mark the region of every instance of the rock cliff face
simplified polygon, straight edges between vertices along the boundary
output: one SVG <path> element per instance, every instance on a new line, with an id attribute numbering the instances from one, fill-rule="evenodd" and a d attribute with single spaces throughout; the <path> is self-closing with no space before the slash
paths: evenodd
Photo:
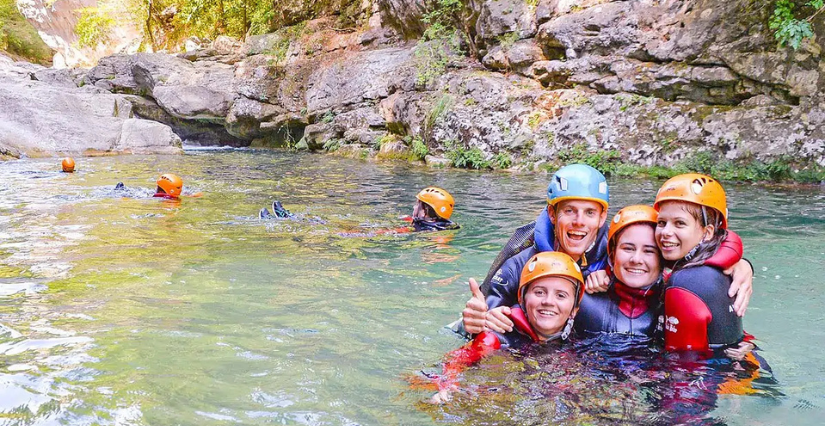
<path id="1" fill-rule="evenodd" d="M 416 40 L 427 26 L 421 18 L 428 5 L 422 0 L 377 0 L 369 6 L 373 16 L 368 27 L 356 31 L 334 30 L 330 20 L 314 20 L 288 38 L 282 33 L 251 37 L 243 44 L 219 38 L 212 47 L 175 57 L 159 54 L 108 57 L 82 77 L 83 83 L 107 91 L 145 97 L 134 113 L 165 122 L 184 136 L 207 144 L 218 140 L 238 145 L 290 145 L 368 155 L 381 152 L 404 157 L 414 140 L 425 143 L 434 163 L 450 152 L 477 148 L 486 159 L 503 156 L 526 168 L 571 158 L 573 152 L 604 153 L 627 164 L 668 166 L 698 152 L 733 161 L 769 161 L 792 158 L 796 164 L 825 166 L 825 67 L 818 42 L 825 33 L 821 24 L 815 28 L 816 36 L 797 51 L 777 47 L 767 24 L 772 9 L 768 3 L 745 0 L 644 0 L 632 1 L 586 0 L 468 0 L 461 30 L 471 38 L 478 60 L 450 52 L 454 47 Z"/>
<path id="2" fill-rule="evenodd" d="M 166 125 L 153 121 L 135 118 L 133 105 L 128 96 L 110 93 L 91 87 L 79 88 L 73 79 L 79 77 L 64 70 L 53 70 L 30 64 L 13 63 L 10 59 L 0 55 L 0 145 L 0 155 L 15 157 L 25 155 L 86 154 L 95 152 L 142 153 L 181 153 L 180 138 Z"/>

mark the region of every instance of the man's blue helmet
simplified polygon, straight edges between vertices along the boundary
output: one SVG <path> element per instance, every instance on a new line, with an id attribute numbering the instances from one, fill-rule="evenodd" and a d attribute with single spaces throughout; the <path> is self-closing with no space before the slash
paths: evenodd
<path id="1" fill-rule="evenodd" d="M 606 212 L 608 208 L 609 194 L 606 179 L 602 173 L 590 166 L 583 164 L 573 164 L 561 168 L 555 172 L 549 185 L 547 191 L 547 196 L 548 204 L 554 206 L 562 201 L 569 200 L 588 200 L 600 203 Z"/>

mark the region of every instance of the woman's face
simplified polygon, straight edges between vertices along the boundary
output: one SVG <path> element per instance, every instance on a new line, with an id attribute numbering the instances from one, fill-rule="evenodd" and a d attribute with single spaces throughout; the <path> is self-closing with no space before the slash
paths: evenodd
<path id="1" fill-rule="evenodd" d="M 528 320 L 533 328 L 542 335 L 551 335 L 561 331 L 569 318 L 573 313 L 576 298 L 575 285 L 567 279 L 559 277 L 544 277 L 536 280 L 530 284 L 524 295 L 524 307 Z"/>
<path id="2" fill-rule="evenodd" d="M 654 228 L 647 223 L 639 223 L 628 226 L 619 233 L 613 257 L 613 271 L 617 279 L 631 288 L 642 288 L 653 284 L 659 277 L 662 267 L 660 255 L 654 236 Z"/>
<path id="3" fill-rule="evenodd" d="M 686 203 L 677 201 L 666 201 L 660 204 L 657 226 L 655 232 L 655 238 L 664 258 L 670 262 L 684 258 L 694 247 L 713 234 L 713 226 L 704 227 L 686 209 Z"/>

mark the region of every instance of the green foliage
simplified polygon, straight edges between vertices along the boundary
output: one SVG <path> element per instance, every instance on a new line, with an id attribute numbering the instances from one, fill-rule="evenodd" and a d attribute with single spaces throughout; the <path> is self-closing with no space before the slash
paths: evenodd
<path id="1" fill-rule="evenodd" d="M 484 153 L 478 147 L 469 149 L 462 144 L 453 140 L 449 140 L 444 143 L 446 157 L 451 160 L 452 165 L 457 168 L 480 169 L 489 169 L 493 165 L 490 161 L 486 159 Z"/>
<path id="2" fill-rule="evenodd" d="M 661 179 L 666 179 L 683 173 L 696 172 L 706 174 L 724 181 L 741 181 L 752 182 L 771 181 L 775 182 L 792 181 L 803 183 L 819 183 L 825 181 L 825 168 L 817 165 L 810 165 L 798 167 L 790 156 L 783 156 L 767 163 L 759 161 L 742 161 L 738 162 L 722 159 L 710 152 L 698 152 L 691 155 L 669 167 L 655 166 L 648 167 L 620 164 L 613 171 L 614 176 L 632 177 L 645 176 Z"/>
<path id="3" fill-rule="evenodd" d="M 620 94 L 615 96 L 615 99 L 621 103 L 621 106 L 619 107 L 620 111 L 626 111 L 629 107 L 643 104 L 647 105 L 655 103 L 655 98 L 651 97 L 647 97 L 635 94 L 629 96 Z"/>
<path id="4" fill-rule="evenodd" d="M 338 150 L 343 143 L 340 139 L 334 138 L 333 138 L 326 141 L 323 146 L 323 149 L 328 152 L 334 152 Z"/>
<path id="5" fill-rule="evenodd" d="M 774 12 L 769 22 L 769 28 L 775 31 L 774 35 L 780 46 L 790 45 L 795 51 L 799 48 L 803 40 L 813 37 L 814 33 L 811 24 L 814 18 L 825 9 L 825 0 L 810 0 L 803 4 L 803 18 L 798 19 L 794 11 L 796 6 L 793 0 L 777 0 L 775 5 Z"/>
<path id="6" fill-rule="evenodd" d="M 358 25 L 362 15 L 362 4 L 360 0 L 319 0 L 313 1 L 275 0 L 127 0 L 129 13 L 135 25 L 143 29 L 145 45 L 150 46 L 155 50 L 164 49 L 176 49 L 183 39 L 192 36 L 208 40 L 224 35 L 242 39 L 249 35 L 265 34 L 322 16 L 336 15 L 339 19 L 336 27 L 340 28 Z M 111 0 L 98 0 L 97 4 L 100 8 L 106 3 L 117 4 L 118 8 L 123 6 Z M 178 12 L 171 17 L 163 12 L 173 6 Z"/>
<path id="7" fill-rule="evenodd" d="M 700 152 L 692 155 L 677 164 L 676 169 L 681 172 L 693 171 L 710 175 L 722 180 L 735 181 L 786 181 L 791 180 L 803 182 L 818 182 L 825 177 L 822 168 L 817 166 L 802 168 L 802 172 L 795 167 L 793 158 L 789 156 L 782 156 L 767 163 L 758 161 L 742 162 L 734 162 L 717 156 L 710 152 Z"/>
<path id="8" fill-rule="evenodd" d="M 448 64 L 453 56 L 459 56 L 463 55 L 461 48 L 462 41 L 466 42 L 470 39 L 458 29 L 461 25 L 464 7 L 461 0 L 436 0 L 429 3 L 430 9 L 423 15 L 422 20 L 427 26 L 415 49 L 414 55 L 417 72 L 416 83 L 423 86 L 428 85 L 445 72 Z"/>
<path id="9" fill-rule="evenodd" d="M 497 37 L 497 41 L 498 41 L 501 48 L 505 50 L 509 49 L 511 47 L 519 40 L 519 36 L 517 32 L 510 32 Z"/>
<path id="10" fill-rule="evenodd" d="M 513 163 L 513 160 L 510 154 L 504 151 L 501 151 L 495 155 L 492 162 L 497 168 L 502 169 L 507 169 L 511 167 Z"/>
<path id="11" fill-rule="evenodd" d="M 96 48 L 98 44 L 104 44 L 109 41 L 110 33 L 114 24 L 114 20 L 110 17 L 111 12 L 106 9 L 95 7 L 79 8 L 80 16 L 75 27 L 75 32 L 78 36 L 78 45 L 81 47 Z"/>
<path id="12" fill-rule="evenodd" d="M 444 115 L 452 108 L 455 100 L 450 94 L 443 94 L 428 113 L 425 122 L 425 131 L 430 132 Z"/>
<path id="13" fill-rule="evenodd" d="M 583 163 L 595 168 L 607 176 L 614 175 L 621 163 L 621 153 L 617 150 L 600 150 L 589 153 L 585 144 L 575 144 L 559 152 L 558 157 L 559 161 L 563 164 L 576 163 Z"/>
<path id="14" fill-rule="evenodd" d="M 397 136 L 391 133 L 387 133 L 376 139 L 373 142 L 373 146 L 375 150 L 380 150 L 383 145 L 387 143 L 395 142 L 398 138 Z"/>
<path id="15" fill-rule="evenodd" d="M 29 61 L 41 64 L 50 64 L 53 54 L 51 50 L 42 40 L 33 26 L 26 21 L 22 14 L 17 9 L 15 0 L 0 0 L 0 51 L 5 51 L 13 55 L 17 55 Z"/>
<path id="16" fill-rule="evenodd" d="M 539 126 L 542 122 L 544 117 L 543 113 L 539 111 L 533 111 L 528 117 L 527 123 L 531 130 L 536 131 Z"/>
<path id="17" fill-rule="evenodd" d="M 275 40 L 272 45 L 265 53 L 269 55 L 274 56 L 277 63 L 282 63 L 286 58 L 291 43 L 307 33 L 305 21 L 294 25 L 278 29 L 274 34 Z"/>
<path id="18" fill-rule="evenodd" d="M 325 124 L 332 123 L 335 117 L 335 115 L 331 110 L 329 111 L 328 111 L 321 117 L 320 122 Z"/>
<path id="19" fill-rule="evenodd" d="M 422 139 L 418 135 L 411 139 L 411 147 L 413 158 L 417 160 L 424 160 L 429 153 L 429 149 Z"/>

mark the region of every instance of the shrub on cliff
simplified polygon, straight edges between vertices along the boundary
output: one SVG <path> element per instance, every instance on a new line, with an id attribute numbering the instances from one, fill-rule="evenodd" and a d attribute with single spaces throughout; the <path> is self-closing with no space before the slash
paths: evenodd
<path id="1" fill-rule="evenodd" d="M 775 5 L 774 13 L 770 20 L 769 27 L 776 32 L 774 34 L 780 46 L 790 45 L 795 51 L 799 48 L 803 40 L 814 36 L 813 29 L 811 23 L 815 17 L 825 10 L 825 0 L 809 0 L 804 3 L 802 9 L 801 18 L 797 18 L 795 13 L 796 3 L 792 0 L 778 0 Z"/>
<path id="2" fill-rule="evenodd" d="M 13 56 L 19 56 L 29 61 L 41 64 L 50 64 L 53 53 L 51 50 L 42 40 L 35 29 L 31 26 L 17 9 L 15 0 L 0 0 L 0 51 L 5 51 L 9 53 Z"/>

